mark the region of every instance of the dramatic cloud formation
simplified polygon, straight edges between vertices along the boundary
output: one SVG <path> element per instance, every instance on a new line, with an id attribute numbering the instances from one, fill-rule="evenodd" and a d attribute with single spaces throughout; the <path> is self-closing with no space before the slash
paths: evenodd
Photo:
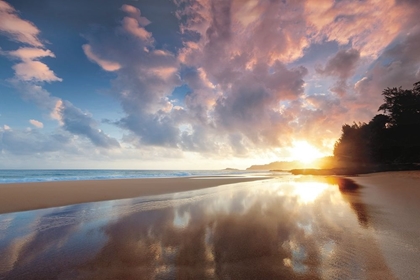
<path id="1" fill-rule="evenodd" d="M 121 9 L 127 12 L 127 16 L 123 18 L 121 25 L 109 33 L 101 35 L 103 41 L 97 41 L 93 35 L 88 36 L 89 44 L 101 57 L 109 53 L 113 54 L 113 60 L 123 67 L 117 73 L 117 78 L 113 81 L 115 97 L 119 99 L 127 116 L 115 122 L 121 127 L 133 132 L 139 138 L 132 144 L 137 145 L 142 144 L 175 147 L 179 139 L 179 132 L 177 120 L 182 117 L 182 110 L 174 108 L 168 97 L 176 86 L 181 85 L 178 73 L 179 64 L 174 54 L 154 47 L 154 40 L 149 33 L 140 25 L 148 23 L 143 17 L 139 19 L 140 11 L 132 6 L 126 5 Z M 122 40 L 126 42 L 123 46 L 119 45 Z"/>
<path id="2" fill-rule="evenodd" d="M 166 3 L 143 1 L 132 3 L 114 2 L 112 8 L 106 4 L 106 11 L 116 11 L 108 21 L 101 10 L 91 9 L 91 15 L 78 25 L 73 47 L 80 59 L 68 65 L 72 72 L 56 66 L 67 53 L 76 57 L 74 53 L 54 48 L 58 41 L 48 44 L 40 39 L 40 31 L 33 23 L 23 19 L 13 7 L 0 0 L 0 31 L 14 42 L 26 45 L 17 49 L 1 50 L 3 55 L 16 62 L 12 67 L 16 75 L 11 81 L 23 99 L 46 111 L 51 118 L 57 120 L 59 129 L 71 135 L 71 139 L 85 139 L 104 152 L 110 149 L 122 154 L 137 153 L 147 155 L 202 158 L 254 158 L 277 159 L 287 156 L 287 147 L 300 140 L 308 141 L 326 154 L 330 153 L 344 123 L 370 120 L 382 102 L 381 91 L 388 86 L 411 87 L 413 83 L 420 80 L 420 61 L 417 53 L 420 46 L 420 25 L 417 19 L 420 7 L 416 1 L 372 0 L 361 1 L 341 0 L 300 1 L 230 0 L 176 0 Z M 61 82 L 62 88 L 74 86 L 80 82 L 79 92 L 89 87 L 90 93 L 64 97 L 48 88 L 52 82 Z M 112 112 L 91 109 L 104 103 L 93 87 L 118 104 L 120 111 L 114 107 Z M 98 72 L 91 75 L 85 72 L 67 84 L 66 77 L 72 78 L 90 65 Z M 115 136 L 108 135 L 100 129 L 114 129 Z M 98 122 L 90 112 L 99 112 L 102 123 Z M 49 34 L 66 31 L 50 29 Z M 43 63 L 54 58 L 55 64 Z M 27 116 L 24 121 L 32 118 L 41 119 L 36 116 Z"/>
<path id="3" fill-rule="evenodd" d="M 144 29 L 150 22 L 145 18 L 140 18 L 141 10 L 125 4 L 121 9 L 128 15 L 121 20 L 121 26 L 107 35 L 91 33 L 87 39 L 99 55 L 112 54 L 112 59 L 124 66 L 114 83 L 117 95 L 127 116 L 114 122 L 137 136 L 137 145 L 157 145 L 203 152 L 209 151 L 242 156 L 255 151 L 290 145 L 294 139 L 309 139 L 320 148 L 331 149 L 333 141 L 343 123 L 348 120 L 351 107 L 361 111 L 358 99 L 354 94 L 352 80 L 358 69 L 366 68 L 400 33 L 406 26 L 400 17 L 410 17 L 412 13 L 408 3 L 396 3 L 387 0 L 378 9 L 375 0 L 356 5 L 350 1 L 325 1 L 320 5 L 307 1 L 271 2 L 249 1 L 244 5 L 238 1 L 175 1 L 179 8 L 177 12 L 184 45 L 177 54 L 156 48 L 152 33 Z M 344 47 L 332 54 L 324 65 L 301 65 L 295 63 L 306 56 L 305 51 L 313 44 L 320 44 L 326 40 L 333 41 Z M 332 81 L 327 92 L 318 94 L 308 89 L 315 86 L 310 82 L 318 75 Z M 172 90 L 181 83 L 188 87 L 188 91 L 180 105 L 171 99 Z M 130 44 L 123 47 L 118 45 L 122 38 L 119 29 L 131 35 Z M 378 103 L 370 107 L 373 115 Z M 210 143 L 207 139 L 219 139 Z"/>

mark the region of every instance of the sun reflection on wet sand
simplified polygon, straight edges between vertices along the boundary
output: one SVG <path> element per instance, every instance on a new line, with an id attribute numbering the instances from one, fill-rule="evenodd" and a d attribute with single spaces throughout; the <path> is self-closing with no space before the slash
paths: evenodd
<path id="1" fill-rule="evenodd" d="M 0 215 L 0 226 L 7 223 L 0 239 L 0 278 L 21 279 L 49 279 L 53 278 L 76 279 L 373 279 L 394 279 L 377 247 L 369 226 L 369 219 L 366 209 L 357 197 L 358 187 L 345 179 L 332 178 L 290 177 L 242 183 L 205 190 L 162 196 L 151 199 L 133 199 L 116 202 L 91 203 L 60 208 Z M 41 221 L 49 221 L 50 228 Z"/>

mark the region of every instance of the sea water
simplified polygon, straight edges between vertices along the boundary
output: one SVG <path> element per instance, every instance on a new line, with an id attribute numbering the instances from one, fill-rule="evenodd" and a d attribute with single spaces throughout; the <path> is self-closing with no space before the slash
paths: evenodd
<path id="1" fill-rule="evenodd" d="M 234 170 L 88 170 L 84 169 L 78 170 L 74 169 L 60 170 L 46 170 L 0 170 L 0 183 L 11 183 L 34 182 L 59 181 L 91 180 L 125 179 L 136 178 L 171 178 L 180 177 L 203 176 L 225 176 L 238 175 L 250 173 L 246 171 Z"/>

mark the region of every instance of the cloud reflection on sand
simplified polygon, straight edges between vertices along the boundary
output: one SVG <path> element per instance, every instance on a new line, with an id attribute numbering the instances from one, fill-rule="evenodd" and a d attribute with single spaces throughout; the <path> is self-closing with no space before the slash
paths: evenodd
<path id="1" fill-rule="evenodd" d="M 13 263 L 7 270 L 0 270 L 0 276 L 20 278 L 23 272 L 34 271 L 31 275 L 68 278 L 92 279 L 295 279 L 368 278 L 374 276 L 383 279 L 393 279 L 376 246 L 369 228 L 366 208 L 354 205 L 360 204 L 357 187 L 336 178 L 288 177 L 225 186 L 208 191 L 172 195 L 173 199 L 163 199 L 147 202 L 134 199 L 97 211 L 95 219 L 78 219 L 82 213 L 101 203 L 84 204 L 82 208 L 68 209 L 70 214 L 75 218 L 74 223 L 37 232 L 23 247 Z M 38 264 L 49 263 L 57 255 L 61 256 L 54 270 Z M 11 240 L 5 250 L 13 245 L 16 240 Z"/>

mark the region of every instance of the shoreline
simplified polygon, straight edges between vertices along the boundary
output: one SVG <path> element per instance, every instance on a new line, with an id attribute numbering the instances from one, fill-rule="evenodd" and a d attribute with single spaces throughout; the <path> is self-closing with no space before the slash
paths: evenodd
<path id="1" fill-rule="evenodd" d="M 112 200 L 149 196 L 181 192 L 214 187 L 230 184 L 267 179 L 268 177 L 239 177 L 199 176 L 197 177 L 157 178 L 121 179 L 96 180 L 61 181 L 47 182 L 9 183 L 0 184 L 0 214 L 41 209 L 45 208 L 65 206 L 76 204 Z"/>

